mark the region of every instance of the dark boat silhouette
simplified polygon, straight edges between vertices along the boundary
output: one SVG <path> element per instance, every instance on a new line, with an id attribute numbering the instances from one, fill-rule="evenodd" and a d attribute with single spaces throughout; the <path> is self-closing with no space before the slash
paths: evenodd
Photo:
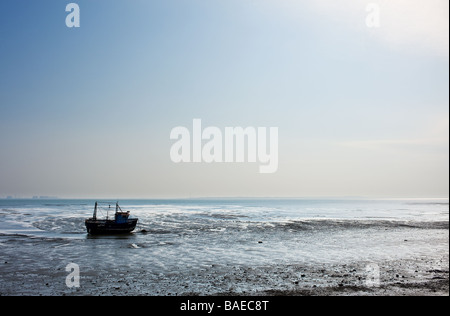
<path id="1" fill-rule="evenodd" d="M 85 220 L 85 223 L 88 233 L 93 235 L 100 234 L 120 234 L 131 233 L 135 228 L 139 219 L 135 218 L 129 219 L 130 212 L 128 211 L 126 212 L 121 209 L 118 203 L 116 203 L 116 206 L 114 219 L 109 219 L 108 216 L 104 219 L 97 219 L 97 214 L 98 204 L 96 201 L 94 210 L 93 217 Z"/>

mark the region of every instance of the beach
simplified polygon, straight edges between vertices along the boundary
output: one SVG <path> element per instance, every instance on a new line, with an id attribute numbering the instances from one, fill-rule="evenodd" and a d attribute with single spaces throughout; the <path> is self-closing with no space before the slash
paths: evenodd
<path id="1" fill-rule="evenodd" d="M 139 296 L 143 295 L 156 296 L 449 296 L 449 272 L 448 255 L 439 260 L 418 259 L 389 261 L 380 263 L 380 286 L 367 286 L 367 264 L 362 262 L 353 264 L 312 266 L 294 265 L 258 267 L 248 266 L 226 266 L 218 264 L 184 272 L 176 271 L 163 275 L 156 275 L 143 267 L 139 269 L 122 266 L 108 269 L 82 268 L 80 278 L 80 288 L 68 288 L 65 283 L 68 273 L 63 266 L 53 265 L 50 261 L 45 264 L 10 256 L 2 261 L 0 291 L 1 295 L 67 296 Z"/>
<path id="2" fill-rule="evenodd" d="M 78 201 L 17 202 L 0 207 L 0 295 L 101 296 L 297 296 L 449 296 L 449 247 L 448 202 L 412 204 L 408 201 L 395 202 L 271 201 L 163 201 L 135 201 L 123 202 L 122 207 L 141 219 L 134 234 L 119 236 L 89 236 L 85 231 L 83 219 L 91 214 L 91 201 Z M 79 267 L 79 285 L 71 287 L 71 270 L 67 268 L 71 263 Z"/>

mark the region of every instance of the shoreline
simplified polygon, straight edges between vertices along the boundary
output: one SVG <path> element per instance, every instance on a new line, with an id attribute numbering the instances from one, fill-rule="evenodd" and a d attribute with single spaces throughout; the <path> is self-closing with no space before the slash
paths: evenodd
<path id="1" fill-rule="evenodd" d="M 386 261 L 378 263 L 380 271 L 379 286 L 367 286 L 367 265 L 374 263 L 364 262 L 348 264 L 333 264 L 311 265 L 284 264 L 259 267 L 214 265 L 200 269 L 194 269 L 184 273 L 176 271 L 156 275 L 143 269 L 125 270 L 118 267 L 106 270 L 82 270 L 80 277 L 80 288 L 69 288 L 64 284 L 68 274 L 63 267 L 51 268 L 42 267 L 27 273 L 22 269 L 16 272 L 4 273 L 0 265 L 0 296 L 168 296 L 279 296 L 449 296 L 449 262 L 447 253 L 442 258 L 432 260 L 422 258 Z M 10 265 L 14 262 L 0 262 L 2 266 Z"/>

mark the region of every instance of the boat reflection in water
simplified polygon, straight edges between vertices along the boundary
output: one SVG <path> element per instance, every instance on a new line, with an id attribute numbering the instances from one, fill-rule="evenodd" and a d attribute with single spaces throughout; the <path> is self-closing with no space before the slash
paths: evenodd
<path id="1" fill-rule="evenodd" d="M 135 228 L 138 221 L 137 217 L 129 219 L 130 213 L 129 211 L 126 212 L 121 209 L 118 203 L 116 203 L 116 206 L 114 219 L 109 219 L 107 214 L 106 219 L 97 219 L 98 202 L 96 202 L 94 210 L 93 217 L 85 220 L 85 223 L 88 233 L 93 235 L 102 234 L 124 234 L 132 232 Z"/>

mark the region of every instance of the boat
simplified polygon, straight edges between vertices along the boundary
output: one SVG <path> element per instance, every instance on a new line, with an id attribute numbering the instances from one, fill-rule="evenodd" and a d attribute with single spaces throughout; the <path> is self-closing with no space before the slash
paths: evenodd
<path id="1" fill-rule="evenodd" d="M 93 217 L 85 220 L 85 223 L 88 234 L 96 235 L 99 234 L 122 234 L 131 233 L 135 229 L 138 219 L 136 218 L 129 218 L 131 212 L 122 210 L 117 201 L 116 205 L 114 219 L 109 219 L 107 214 L 106 219 L 97 219 L 98 202 L 95 202 Z M 111 208 L 110 204 L 108 210 Z"/>

